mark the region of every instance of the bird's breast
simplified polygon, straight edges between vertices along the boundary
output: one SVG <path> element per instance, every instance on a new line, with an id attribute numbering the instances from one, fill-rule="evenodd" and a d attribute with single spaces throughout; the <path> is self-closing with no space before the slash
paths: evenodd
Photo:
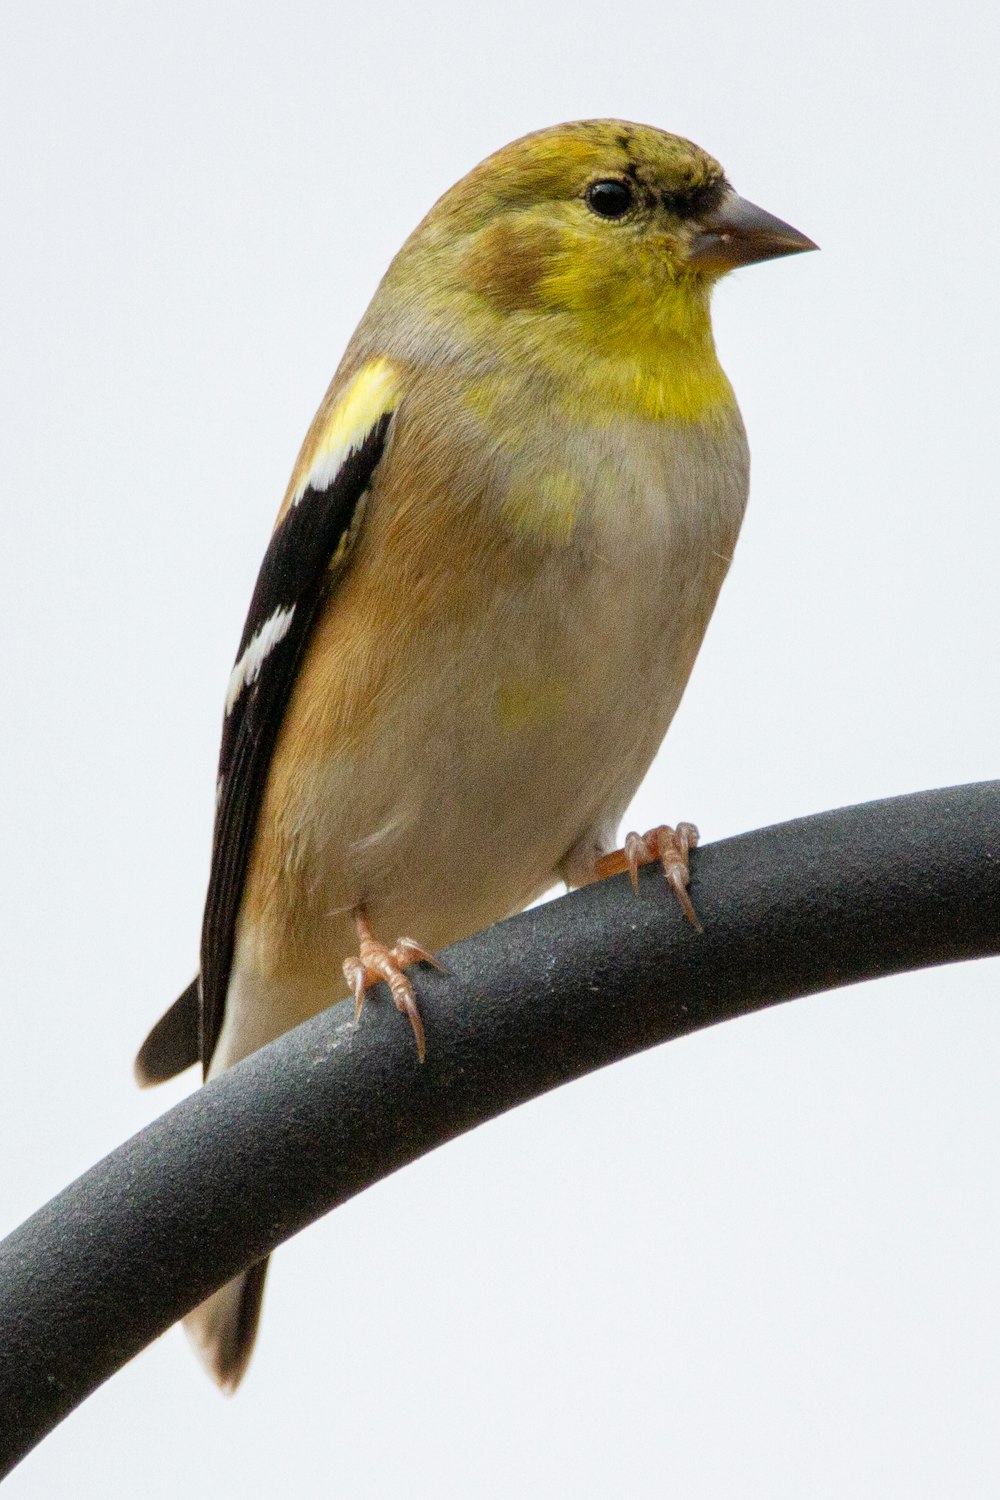
<path id="1" fill-rule="evenodd" d="M 591 428 L 543 423 L 541 439 L 458 449 L 452 468 L 435 463 L 433 446 L 401 427 L 349 574 L 321 620 L 300 674 L 268 785 L 246 915 L 286 953 L 290 934 L 306 956 L 329 934 L 330 957 L 350 936 L 342 914 L 363 900 L 391 939 L 402 930 L 435 947 L 517 909 L 553 882 L 560 860 L 586 830 L 623 812 L 663 738 L 683 691 L 735 544 L 746 496 L 748 459 L 737 412 L 706 427 L 633 422 Z"/>
<path id="2" fill-rule="evenodd" d="M 524 788 L 539 806 L 551 808 L 562 841 L 568 823 L 578 822 L 578 832 L 610 814 L 620 816 L 655 754 L 679 703 L 735 546 L 747 494 L 747 454 L 741 423 L 735 410 L 725 422 L 704 427 L 647 422 L 623 423 L 612 429 L 574 429 L 532 476 L 532 463 L 515 464 L 498 506 L 502 523 L 520 537 L 529 557 L 536 548 L 542 558 L 522 596 L 512 601 L 505 628 L 497 630 L 488 692 L 480 693 L 484 730 L 519 758 Z"/>

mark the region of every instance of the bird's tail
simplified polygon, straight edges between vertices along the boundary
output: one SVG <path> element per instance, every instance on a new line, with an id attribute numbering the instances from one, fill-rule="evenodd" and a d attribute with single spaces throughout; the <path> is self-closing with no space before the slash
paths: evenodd
<path id="1" fill-rule="evenodd" d="M 147 1087 L 170 1079 L 198 1061 L 200 1054 L 199 1021 L 199 978 L 196 977 L 152 1029 L 141 1047 L 135 1062 L 135 1077 L 141 1087 Z"/>
<path id="2" fill-rule="evenodd" d="M 184 1326 L 200 1358 L 215 1381 L 228 1395 L 235 1391 L 245 1373 L 256 1339 L 268 1262 L 266 1257 L 225 1284 L 184 1318 Z"/>

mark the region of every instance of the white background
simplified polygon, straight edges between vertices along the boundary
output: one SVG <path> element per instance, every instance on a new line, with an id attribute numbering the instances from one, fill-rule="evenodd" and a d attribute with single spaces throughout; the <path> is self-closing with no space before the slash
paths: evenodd
<path id="1" fill-rule="evenodd" d="M 718 154 L 739 190 L 817 238 L 822 254 L 745 270 L 717 294 L 717 339 L 751 433 L 753 488 L 745 534 L 686 700 L 629 823 L 693 816 L 709 839 L 832 806 L 998 774 L 998 708 L 997 33 L 990 4 L 631 3 L 377 4 L 63 3 L 7 0 L 0 15 L 0 460 L 3 723 L 0 799 L 0 1229 L 10 1227 L 190 1086 L 137 1094 L 130 1060 L 147 1027 L 193 973 L 205 881 L 221 696 L 260 556 L 304 428 L 387 260 L 435 196 L 489 151 L 527 130 L 568 118 L 611 113 L 679 130 Z M 12 1497 L 298 1496 L 791 1497 L 995 1495 L 1000 1487 L 998 965 L 984 962 L 817 998 L 679 1042 L 545 1098 L 435 1154 L 316 1225 L 275 1257 L 258 1354 L 237 1398 L 220 1399 L 174 1330 L 105 1386 L 20 1467 L 6 1492 Z"/>

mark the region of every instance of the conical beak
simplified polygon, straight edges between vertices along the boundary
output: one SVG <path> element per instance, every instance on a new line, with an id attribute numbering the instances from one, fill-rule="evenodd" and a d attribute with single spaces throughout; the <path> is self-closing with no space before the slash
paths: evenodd
<path id="1" fill-rule="evenodd" d="M 718 207 L 701 218 L 692 242 L 689 258 L 692 263 L 700 267 L 722 271 L 779 257 L 819 249 L 815 242 L 775 216 L 742 198 L 730 189 Z"/>

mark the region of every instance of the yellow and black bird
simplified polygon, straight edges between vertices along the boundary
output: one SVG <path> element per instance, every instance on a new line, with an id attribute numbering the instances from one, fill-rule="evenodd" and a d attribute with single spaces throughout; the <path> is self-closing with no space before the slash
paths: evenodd
<path id="1" fill-rule="evenodd" d="M 599 119 L 551 127 L 505 146 L 443 195 L 394 258 L 348 348 L 302 446 L 257 582 L 226 695 L 213 850 L 198 978 L 149 1036 L 136 1063 L 141 1082 L 157 1082 L 198 1059 L 210 1078 L 338 998 L 385 978 L 424 1055 L 423 1024 L 404 969 L 443 946 L 522 908 L 559 880 L 576 887 L 612 869 L 659 857 L 691 916 L 685 885 L 690 824 L 629 838 L 625 857 L 613 859 L 619 822 L 668 729 L 689 676 L 735 546 L 748 491 L 748 455 L 743 423 L 713 343 L 709 304 L 714 283 L 731 268 L 815 248 L 801 233 L 735 194 L 717 161 L 689 141 L 644 125 Z M 237 1277 L 186 1318 L 186 1325 L 215 1379 L 233 1389 L 245 1370 L 257 1327 L 266 1261 Z"/>

